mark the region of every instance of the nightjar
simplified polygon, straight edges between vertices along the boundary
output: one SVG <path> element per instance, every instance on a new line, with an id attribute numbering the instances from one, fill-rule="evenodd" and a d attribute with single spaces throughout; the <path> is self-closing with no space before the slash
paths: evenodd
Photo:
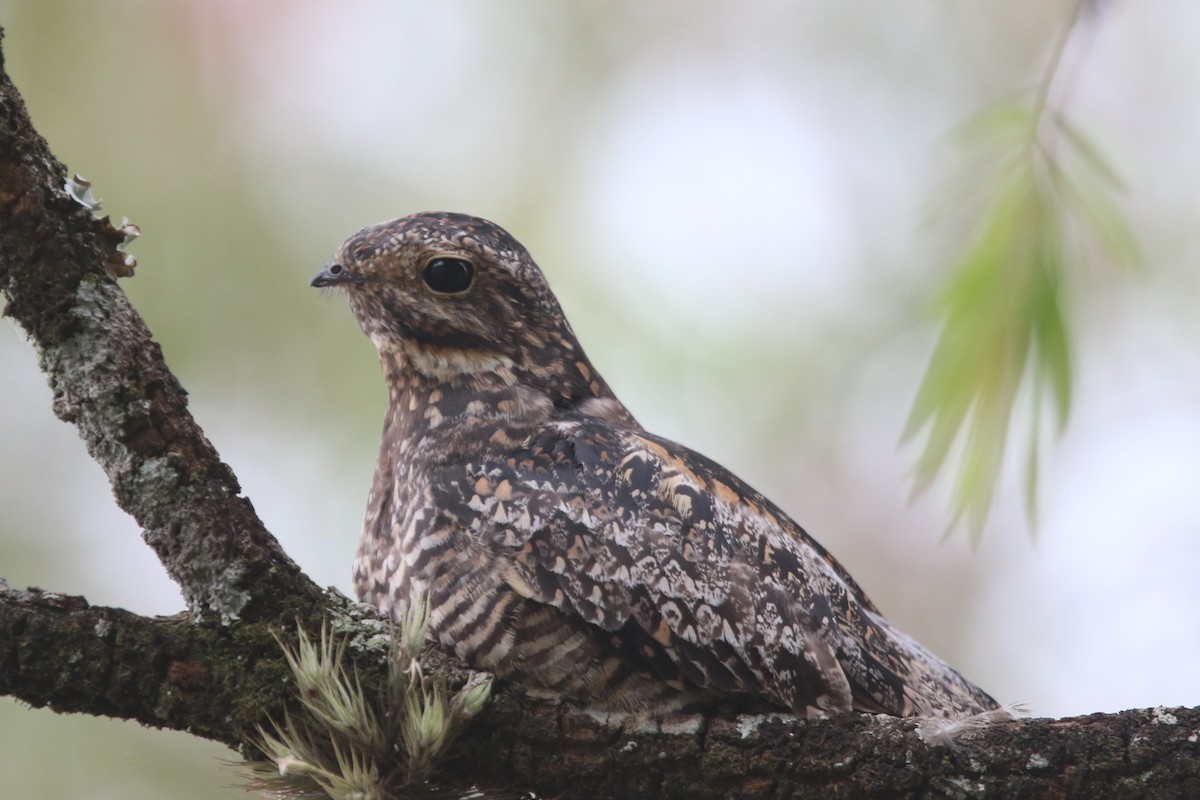
<path id="1" fill-rule="evenodd" d="M 342 289 L 360 326 L 377 347 L 389 394 L 381 447 L 353 572 L 359 599 L 394 615 L 423 595 L 430 604 L 432 637 L 472 667 L 592 709 L 658 713 L 744 700 L 808 715 L 857 710 L 904 716 L 967 717 L 998 708 L 992 698 L 886 620 L 837 561 L 779 508 L 716 462 L 642 428 L 588 360 L 542 274 L 522 245 L 496 224 L 459 213 L 422 213 L 362 229 L 347 240 L 311 285 Z"/>

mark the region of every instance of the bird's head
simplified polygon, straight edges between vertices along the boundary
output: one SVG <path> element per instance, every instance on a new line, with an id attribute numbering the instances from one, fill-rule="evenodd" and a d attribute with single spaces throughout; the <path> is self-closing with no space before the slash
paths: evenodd
<path id="1" fill-rule="evenodd" d="M 311 281 L 314 287 L 337 287 L 347 294 L 353 314 L 383 356 L 435 382 L 495 375 L 545 391 L 559 407 L 594 397 L 612 396 L 601 378 L 591 368 L 545 279 L 525 248 L 503 229 L 483 219 L 455 213 L 429 211 L 361 229 L 340 246 L 333 260 Z"/>

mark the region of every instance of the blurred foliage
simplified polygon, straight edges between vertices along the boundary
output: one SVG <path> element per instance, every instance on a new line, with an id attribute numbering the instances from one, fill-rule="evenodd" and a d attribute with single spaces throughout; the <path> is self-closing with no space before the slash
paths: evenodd
<path id="1" fill-rule="evenodd" d="M 960 443 L 950 531 L 966 518 L 976 542 L 989 512 L 1007 448 L 1009 431 L 1023 385 L 1031 406 L 1024 478 L 1025 506 L 1031 529 L 1036 523 L 1042 408 L 1052 406 L 1056 430 L 1061 431 L 1070 412 L 1073 377 L 1066 285 L 1070 272 L 1079 270 L 1087 256 L 1099 250 L 1121 265 L 1137 263 L 1136 241 L 1112 197 L 1122 186 L 1105 157 L 1067 116 L 1046 103 L 1067 40 L 1064 35 L 1036 96 L 998 103 L 962 127 L 961 140 L 976 153 L 969 170 L 969 187 L 983 197 L 966 199 L 982 208 L 975 237 L 953 266 L 938 302 L 943 328 L 903 432 L 905 441 L 927 427 L 930 433 L 917 462 L 914 495 L 922 492 L 946 466 L 956 443 Z M 1071 30 L 1089 4 L 1080 2 Z"/>

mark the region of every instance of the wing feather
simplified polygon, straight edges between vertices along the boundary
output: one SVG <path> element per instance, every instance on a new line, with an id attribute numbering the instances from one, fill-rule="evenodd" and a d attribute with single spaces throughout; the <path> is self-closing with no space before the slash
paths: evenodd
<path id="1" fill-rule="evenodd" d="M 631 682 L 629 692 L 665 682 L 705 694 L 759 694 L 797 712 L 860 709 L 907 715 L 917 710 L 910 692 L 914 659 L 929 665 L 922 683 L 951 685 L 940 699 L 953 707 L 957 690 L 979 692 L 950 668 L 891 627 L 837 562 L 779 509 L 720 466 L 683 447 L 641 432 L 582 418 L 552 423 L 531 436 L 518 458 L 465 465 L 466 476 L 436 484 L 473 487 L 474 495 L 442 499 L 477 509 L 475 538 L 493 551 L 504 586 L 524 601 L 554 608 L 574 635 L 575 658 L 586 650 L 594 660 L 617 659 L 624 667 L 619 676 L 644 675 L 658 681 Z M 592 666 L 583 671 L 616 674 L 612 667 Z M 638 699 L 623 698 L 619 704 L 637 706 Z"/>

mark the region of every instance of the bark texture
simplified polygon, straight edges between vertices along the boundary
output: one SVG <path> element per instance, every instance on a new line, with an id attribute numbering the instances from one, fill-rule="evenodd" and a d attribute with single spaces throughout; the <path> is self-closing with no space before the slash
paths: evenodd
<path id="1" fill-rule="evenodd" d="M 381 622 L 375 614 L 313 584 L 278 546 L 189 412 L 185 392 L 163 362 L 160 349 L 112 276 L 124 272 L 120 233 L 64 190 L 68 175 L 33 127 L 0 56 L 0 286 L 5 312 L 26 331 L 54 392 L 54 413 L 77 427 L 92 457 L 107 471 L 117 502 L 142 525 L 144 538 L 183 590 L 190 610 L 174 617 L 147 618 L 120 609 L 92 607 L 83 598 L 0 586 L 0 693 L 55 710 L 134 719 L 148 725 L 183 730 L 244 750 L 255 729 L 293 703 L 278 637 L 286 640 L 298 625 L 315 635 L 325 624 L 353 639 L 349 651 L 366 686 L 381 684 L 385 654 L 367 642 L 378 639 Z M 562 797 L 798 798 L 818 797 L 1200 797 L 1200 709 L 1160 709 L 998 725 L 952 746 L 926 744 L 911 720 L 853 715 L 813 722 L 782 718 L 689 719 L 647 729 L 541 702 L 501 688 L 483 715 L 473 723 L 444 773 L 455 786 L 475 785 Z"/>
<path id="2" fill-rule="evenodd" d="M 54 393 L 54 411 L 62 420 L 76 424 L 90 454 L 108 474 L 118 504 L 141 524 L 144 537 L 181 588 L 193 613 L 214 611 L 227 621 L 238 617 L 249 606 L 254 613 L 270 614 L 277 602 L 317 602 L 320 590 L 305 578 L 262 525 L 235 478 L 188 412 L 186 392 L 167 368 L 149 330 L 110 275 L 124 270 L 124 256 L 115 249 L 125 236 L 64 190 L 68 175 L 29 120 L 19 95 L 5 72 L 0 82 L 0 286 L 7 302 L 4 312 L 27 331 Z"/>

